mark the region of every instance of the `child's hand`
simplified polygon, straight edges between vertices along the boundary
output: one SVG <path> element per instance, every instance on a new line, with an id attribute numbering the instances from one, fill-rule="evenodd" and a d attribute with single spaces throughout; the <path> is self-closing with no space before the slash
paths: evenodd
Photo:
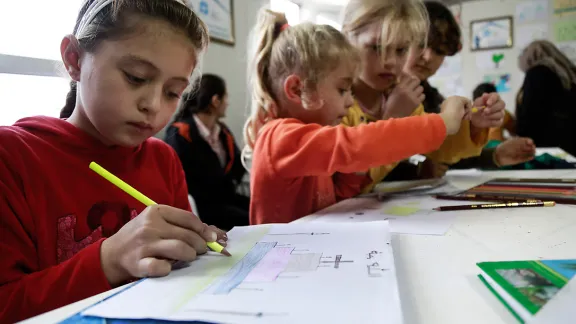
<path id="1" fill-rule="evenodd" d="M 485 93 L 474 101 L 474 107 L 487 107 L 482 109 L 475 113 L 471 113 L 470 118 L 472 126 L 479 128 L 484 128 L 499 127 L 502 125 L 505 113 L 505 104 L 497 93 L 491 93 L 489 94 Z"/>
<path id="2" fill-rule="evenodd" d="M 462 121 L 462 120 L 471 107 L 471 101 L 466 98 L 457 96 L 453 96 L 448 98 L 442 103 L 440 116 L 442 117 L 446 126 L 447 135 L 451 135 L 455 134 L 459 131 Z"/>
<path id="3" fill-rule="evenodd" d="M 529 161 L 533 159 L 535 155 L 536 151 L 536 147 L 533 141 L 529 138 L 513 138 L 504 141 L 497 146 L 494 153 L 494 159 L 496 163 L 500 166 L 504 166 L 515 165 Z"/>
<path id="4" fill-rule="evenodd" d="M 207 253 L 207 241 L 213 242 L 217 240 L 217 233 L 190 212 L 167 206 L 155 205 L 145 209 L 142 213 L 129 222 L 114 235 L 103 241 L 101 248 L 101 258 L 102 268 L 110 284 L 114 286 L 132 278 L 155 277 L 168 275 L 172 267 L 171 260 L 188 262 L 195 259 L 198 254 Z"/>
<path id="5" fill-rule="evenodd" d="M 449 165 L 442 163 L 438 163 L 433 161 L 429 159 L 427 159 L 422 163 L 419 174 L 419 178 L 424 179 L 431 179 L 442 178 L 446 173 L 449 169 Z"/>
<path id="6" fill-rule="evenodd" d="M 418 106 L 422 103 L 425 98 L 422 87 L 418 78 L 406 74 L 401 76 L 400 81 L 394 88 L 388 97 L 386 104 L 386 108 L 381 119 L 398 118 L 407 117 L 411 115 Z"/>

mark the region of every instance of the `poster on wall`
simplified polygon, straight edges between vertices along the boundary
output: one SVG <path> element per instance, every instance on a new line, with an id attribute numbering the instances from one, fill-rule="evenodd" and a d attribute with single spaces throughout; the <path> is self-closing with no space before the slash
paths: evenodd
<path id="1" fill-rule="evenodd" d="M 554 32 L 555 36 L 554 40 L 557 42 L 561 42 L 572 41 L 576 40 L 576 19 L 566 20 L 556 21 L 554 24 Z"/>
<path id="2" fill-rule="evenodd" d="M 481 52 L 476 54 L 476 63 L 478 70 L 484 71 L 487 70 L 497 70 L 501 68 L 505 64 L 506 54 L 500 51 L 492 51 L 488 52 Z"/>
<path id="3" fill-rule="evenodd" d="M 512 33 L 513 23 L 513 19 L 510 15 L 509 17 L 501 17 L 472 21 L 470 24 L 470 31 L 471 49 L 472 51 L 496 49 L 509 48 L 513 46 L 513 37 Z"/>
<path id="4" fill-rule="evenodd" d="M 535 21 L 546 20 L 548 16 L 548 0 L 531 0 L 518 3 L 516 7 L 515 21 L 521 24 Z"/>
<path id="5" fill-rule="evenodd" d="M 554 14 L 561 17 L 565 15 L 572 15 L 576 14 L 576 0 L 554 0 Z"/>
<path id="6" fill-rule="evenodd" d="M 576 40 L 571 42 L 557 43 L 556 45 L 560 51 L 562 51 L 575 65 L 576 63 Z"/>
<path id="7" fill-rule="evenodd" d="M 460 75 L 462 72 L 462 58 L 460 54 L 457 54 L 453 56 L 448 56 L 445 58 L 443 63 L 436 73 L 435 76 L 449 76 Z"/>
<path id="8" fill-rule="evenodd" d="M 511 77 L 509 73 L 496 73 L 492 74 L 488 74 L 484 75 L 483 80 L 483 82 L 492 83 L 496 88 L 499 93 L 506 93 L 511 91 Z"/>
<path id="9" fill-rule="evenodd" d="M 444 96 L 460 96 L 467 97 L 471 95 L 465 92 L 462 77 L 461 75 L 447 76 L 436 76 L 436 75 L 428 79 L 428 82 L 440 92 Z"/>
<path id="10" fill-rule="evenodd" d="M 516 28 L 515 47 L 519 49 L 523 49 L 535 40 L 547 39 L 549 34 L 548 23 L 539 23 L 535 24 L 523 25 Z"/>
<path id="11" fill-rule="evenodd" d="M 193 10 L 204 22 L 208 28 L 210 36 L 213 41 L 231 45 L 235 45 L 234 19 L 233 10 L 233 0 L 186 0 Z"/>

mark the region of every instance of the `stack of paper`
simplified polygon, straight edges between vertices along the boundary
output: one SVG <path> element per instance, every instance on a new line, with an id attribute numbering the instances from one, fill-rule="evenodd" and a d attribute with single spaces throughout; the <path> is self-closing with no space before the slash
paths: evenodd
<path id="1" fill-rule="evenodd" d="M 230 258 L 210 253 L 191 263 L 189 267 L 176 271 L 164 278 L 144 280 L 125 291 L 85 311 L 82 315 L 118 319 L 152 319 L 182 321 L 205 321 L 221 323 L 402 323 L 402 318 L 389 231 L 387 222 L 339 224 L 294 224 L 270 225 L 236 228 L 228 233 Z"/>

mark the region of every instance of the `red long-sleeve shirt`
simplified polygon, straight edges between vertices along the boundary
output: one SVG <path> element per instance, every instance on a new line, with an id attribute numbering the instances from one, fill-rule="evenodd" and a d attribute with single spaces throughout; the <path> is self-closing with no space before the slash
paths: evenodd
<path id="1" fill-rule="evenodd" d="M 365 171 L 374 167 L 405 159 L 415 154 L 426 153 L 434 150 L 441 146 L 446 136 L 446 128 L 441 116 L 434 114 L 428 115 L 381 121 L 354 127 L 339 126 L 331 127 L 323 127 L 317 124 L 305 124 L 295 119 L 279 119 L 268 123 L 263 129 L 256 142 L 253 155 L 251 174 L 251 195 L 250 218 L 251 224 L 273 223 L 287 223 L 329 206 L 340 200 L 359 194 L 363 183 L 349 179 L 351 173 Z"/>
<path id="2" fill-rule="evenodd" d="M 95 161 L 158 203 L 189 210 L 185 179 L 179 160 L 171 148 L 157 139 L 149 139 L 136 148 L 108 147 L 64 120 L 45 117 L 25 118 L 11 127 L 0 127 L 0 323 L 11 323 L 37 315 L 111 289 L 101 268 L 100 247 L 104 238 L 112 235 L 127 222 L 139 214 L 146 207 L 89 169 L 89 162 Z"/>

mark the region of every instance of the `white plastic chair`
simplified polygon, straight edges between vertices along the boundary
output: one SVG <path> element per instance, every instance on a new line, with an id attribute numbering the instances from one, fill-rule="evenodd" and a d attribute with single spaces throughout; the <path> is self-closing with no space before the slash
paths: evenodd
<path id="1" fill-rule="evenodd" d="M 193 197 L 189 194 L 188 197 L 189 202 L 193 213 L 198 217 L 199 217 L 199 215 L 195 201 Z"/>

